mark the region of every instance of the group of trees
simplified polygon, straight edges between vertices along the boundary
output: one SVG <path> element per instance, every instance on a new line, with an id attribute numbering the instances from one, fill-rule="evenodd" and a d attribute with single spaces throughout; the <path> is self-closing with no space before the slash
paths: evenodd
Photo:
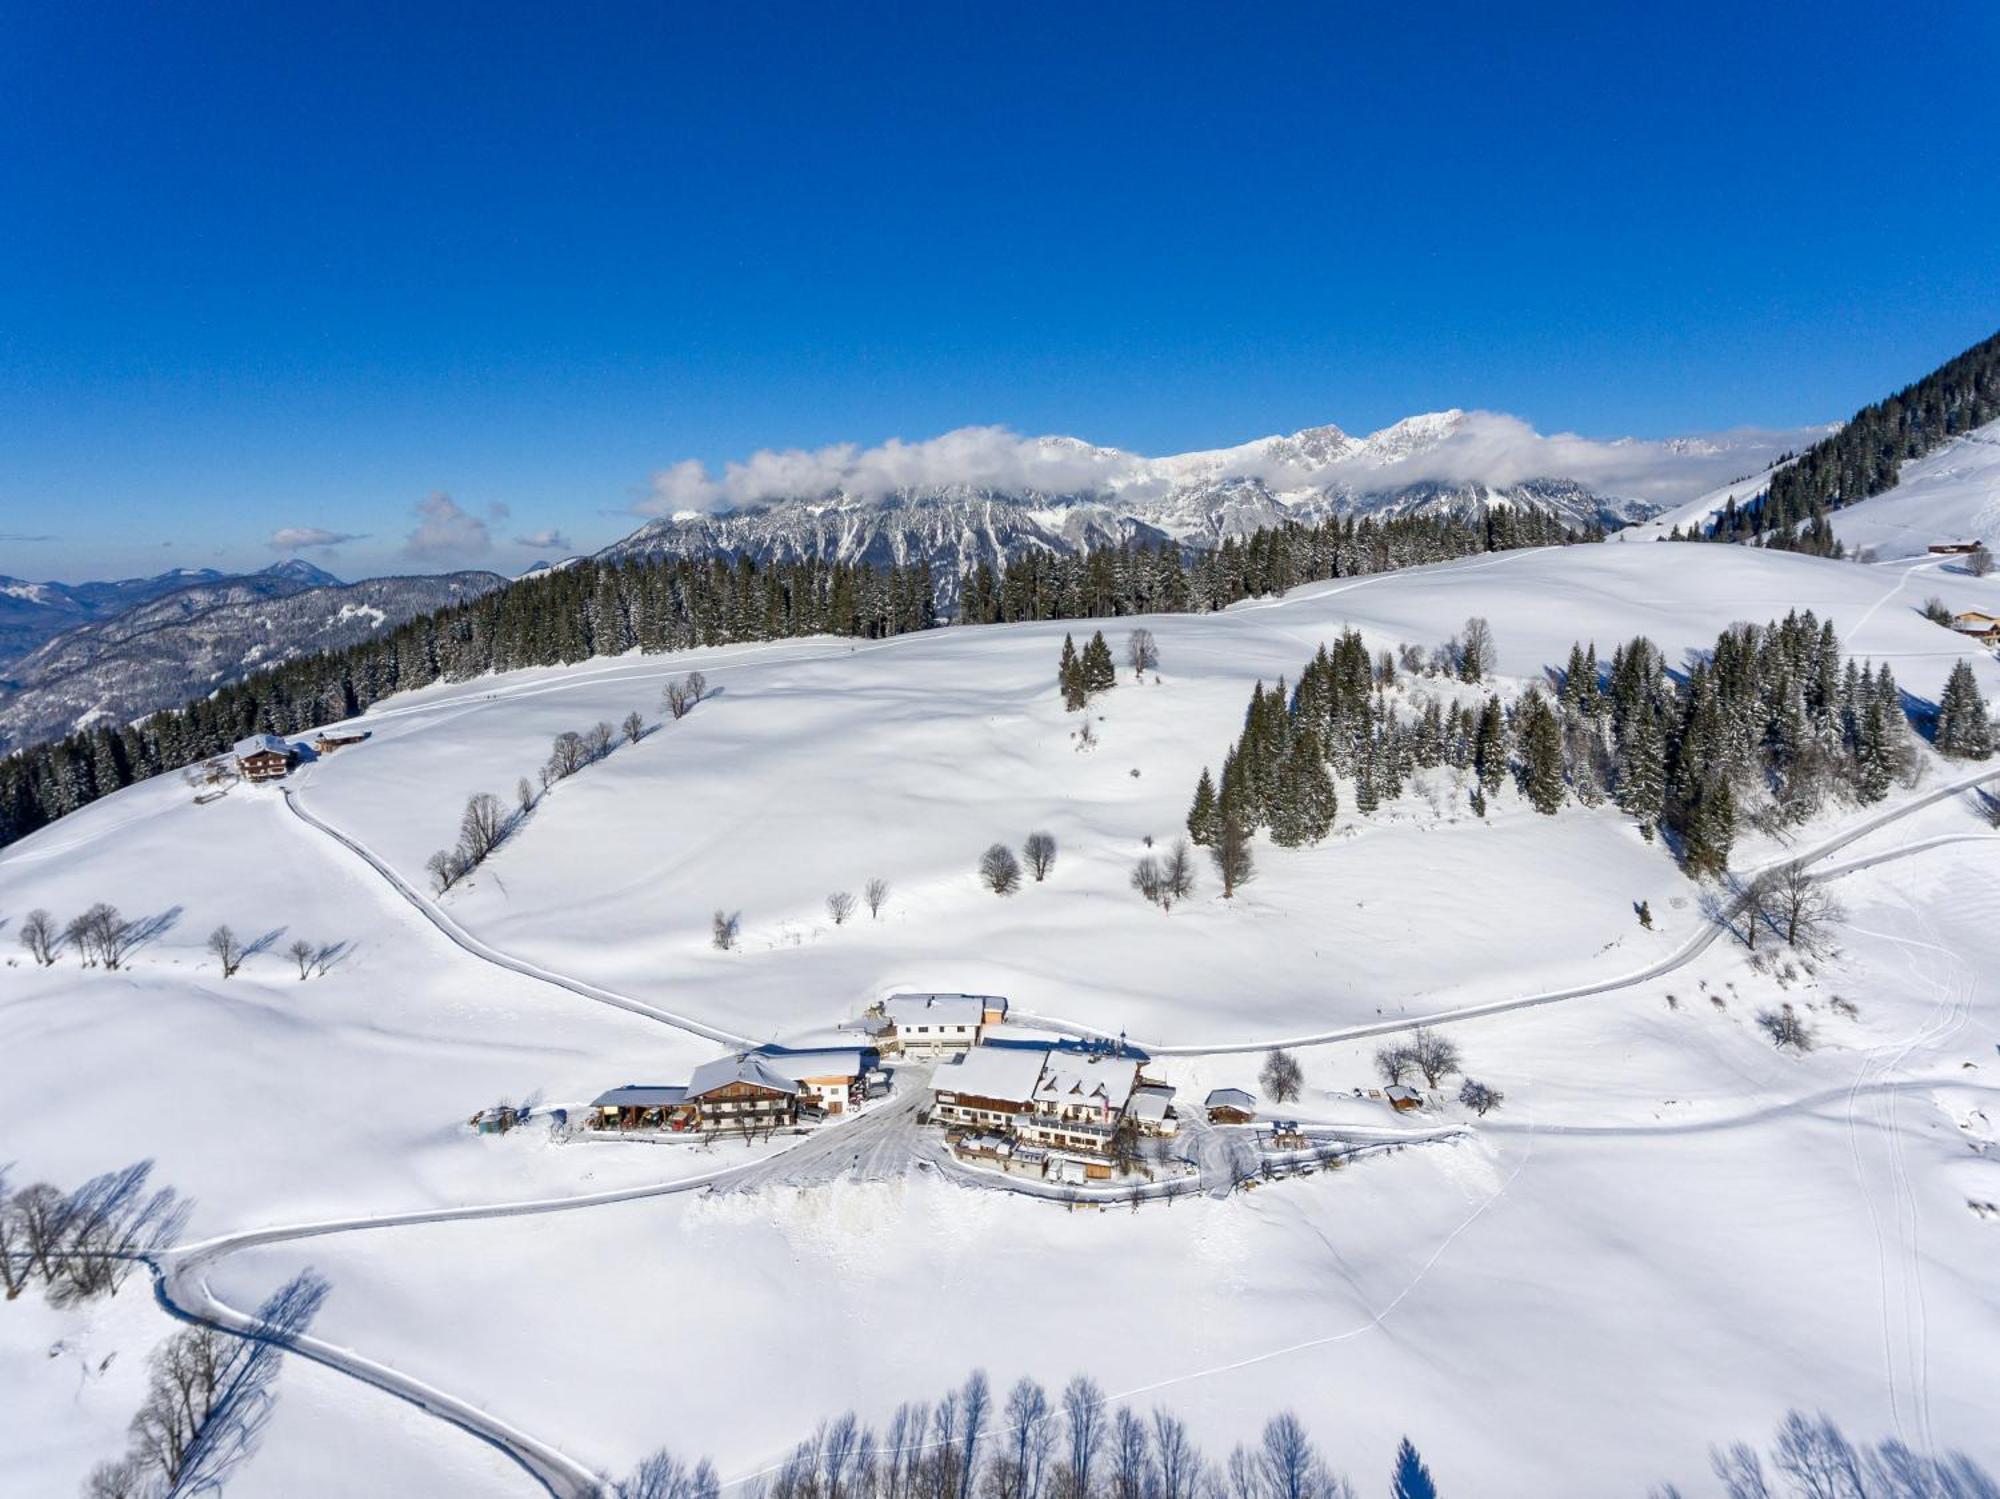
<path id="1" fill-rule="evenodd" d="M 98 901 L 66 923 L 60 923 L 46 908 L 34 908 L 24 917 L 17 934 L 19 942 L 36 966 L 52 967 L 65 949 L 75 952 L 82 966 L 118 970 L 124 967 L 132 951 L 172 925 L 179 911 L 137 920 L 125 918 L 116 906 Z"/>
<path id="2" fill-rule="evenodd" d="M 140 1256 L 171 1244 L 182 1230 L 192 1205 L 170 1188 L 148 1189 L 153 1162 L 147 1161 L 98 1176 L 67 1193 L 44 1181 L 9 1191 L 6 1168 L 0 1166 L 0 1285 L 9 1301 L 38 1281 L 53 1304 L 64 1305 L 115 1292 Z"/>
<path id="3" fill-rule="evenodd" d="M 1085 707 L 1091 695 L 1116 686 L 1116 669 L 1110 649 L 1101 631 L 1095 631 L 1081 652 L 1077 650 L 1072 637 L 1066 633 L 1059 661 L 1058 684 L 1067 711 L 1078 711 Z"/>
<path id="4" fill-rule="evenodd" d="M 637 648 L 648 653 L 817 634 L 881 638 L 936 625 L 933 581 L 927 564 L 881 568 L 805 558 L 759 565 L 746 558 L 651 558 L 580 561 L 412 620 L 370 641 L 285 662 L 132 726 L 101 725 L 0 759 L 0 847 L 122 786 L 208 759 L 253 733 L 299 734 L 320 724 L 354 717 L 392 694 L 444 681 L 466 681 L 487 672 L 569 664 Z"/>
<path id="5" fill-rule="evenodd" d="M 1132 886 L 1145 899 L 1159 906 L 1163 912 L 1169 911 L 1174 903 L 1190 898 L 1196 886 L 1194 859 L 1188 841 L 1178 838 L 1165 855 L 1145 854 L 1137 861 L 1130 877 Z"/>
<path id="6" fill-rule="evenodd" d="M 977 1371 L 962 1386 L 934 1402 L 904 1403 L 879 1434 L 849 1413 L 823 1425 L 796 1446 L 776 1472 L 752 1486 L 753 1499 L 1354 1499 L 1353 1485 L 1332 1468 L 1297 1417 L 1287 1411 L 1268 1421 L 1255 1445 L 1239 1444 L 1220 1460 L 1207 1457 L 1182 1419 L 1162 1407 L 1143 1412 L 1112 1403 L 1095 1381 L 1079 1375 L 1054 1394 L 1025 1377 L 1001 1397 Z M 706 1461 L 691 1468 L 664 1452 L 647 1459 L 631 1476 L 608 1487 L 616 1499 L 717 1499 L 719 1484 Z M 1416 1448 L 1405 1439 L 1397 1455 L 1388 1486 L 1393 1499 L 1438 1499 L 1438 1490 Z"/>
<path id="7" fill-rule="evenodd" d="M 861 900 L 866 906 L 872 919 L 879 918 L 880 911 L 886 903 L 890 889 L 888 881 L 880 877 L 873 877 L 864 884 Z M 826 899 L 826 908 L 835 925 L 843 925 L 853 914 L 856 908 L 856 898 L 850 890 L 830 892 Z M 1053 856 L 1051 839 L 1051 861 Z"/>
<path id="8" fill-rule="evenodd" d="M 1217 848 L 1232 825 L 1246 835 L 1267 829 L 1274 843 L 1289 847 L 1317 842 L 1331 830 L 1340 804 L 1334 775 L 1352 778 L 1357 810 L 1365 813 L 1401 794 L 1412 771 L 1444 764 L 1477 772 L 1481 787 L 1496 791 L 1507 768 L 1507 723 L 1497 695 L 1480 708 L 1429 698 L 1415 717 L 1407 720 L 1388 693 L 1398 680 L 1398 661 L 1389 651 L 1372 658 L 1358 632 L 1349 628 L 1329 647 L 1322 645 L 1289 694 L 1282 678 L 1271 690 L 1257 683 L 1245 716 L 1243 733 L 1224 758 L 1220 786 L 1204 767 L 1187 819 L 1195 842 Z M 1402 669 L 1474 684 L 1491 675 L 1495 646 L 1488 622 L 1475 616 L 1458 637 L 1426 658 L 1406 647 Z"/>
<path id="9" fill-rule="evenodd" d="M 2000 1499 L 2000 1482 L 1962 1452 L 1918 1453 L 1896 1438 L 1872 1446 L 1852 1441 L 1824 1413 L 1812 1418 L 1794 1409 L 1784 1417 L 1766 1454 L 1743 1442 L 1711 1448 L 1711 1465 L 1728 1499 Z M 1681 1499 L 1681 1491 L 1672 1484 L 1653 1489 L 1652 1499 Z"/>
<path id="10" fill-rule="evenodd" d="M 982 883 L 999 895 L 1008 895 L 1018 889 L 1022 881 L 1024 863 L 1036 882 L 1044 881 L 1057 861 L 1058 845 L 1054 835 L 1037 829 L 1024 839 L 1020 857 L 1005 843 L 995 842 L 984 851 L 978 863 L 978 874 Z"/>
<path id="11" fill-rule="evenodd" d="M 1462 1055 L 1456 1043 L 1430 1027 L 1419 1027 L 1403 1038 L 1380 1047 L 1375 1054 L 1375 1066 L 1386 1085 L 1406 1083 L 1413 1074 L 1420 1074 L 1428 1087 L 1435 1089 L 1447 1075 L 1462 1070 Z"/>
<path id="12" fill-rule="evenodd" d="M 1511 778 L 1536 811 L 1553 815 L 1568 799 L 1595 806 L 1610 796 L 1649 836 L 1664 828 L 1691 875 L 1718 875 L 1726 868 L 1740 814 L 1783 826 L 1809 817 L 1837 787 L 1864 803 L 1880 800 L 1915 764 L 1901 693 L 1888 667 L 1844 659 L 1832 624 L 1796 610 L 1771 625 L 1735 625 L 1681 675 L 1670 673 L 1659 649 L 1643 636 L 1616 650 L 1605 672 L 1592 645 L 1575 644 L 1552 697 L 1533 685 L 1508 705 L 1493 693 L 1479 706 L 1428 700 L 1408 719 L 1389 695 L 1398 667 L 1387 651 L 1373 661 L 1353 630 L 1316 654 L 1294 688 L 1255 686 L 1240 737 L 1225 757 L 1219 787 L 1204 768 L 1187 819 L 1192 838 L 1213 846 L 1232 825 L 1286 847 L 1315 842 L 1330 830 L 1339 804 L 1334 775 L 1352 778 L 1356 810 L 1365 813 L 1401 793 L 1411 771 L 1443 765 L 1471 773 L 1476 812 Z M 1943 752 L 1981 758 L 1993 751 L 1990 719 L 1969 665 L 1959 664 L 1938 712 L 1937 739 Z M 1456 647 L 1454 675 L 1469 681 L 1491 661 L 1491 632 L 1474 619 Z"/>
<path id="13" fill-rule="evenodd" d="M 443 894 L 483 864 L 515 832 L 551 787 L 610 755 L 618 734 L 608 721 L 599 721 L 585 731 L 564 731 L 553 738 L 550 754 L 539 770 L 539 789 L 524 776 L 516 782 L 514 806 L 510 808 L 491 792 L 478 792 L 469 797 L 462 814 L 458 839 L 452 847 L 436 851 L 425 863 L 435 894 Z M 691 673 L 687 679 L 668 684 L 662 702 L 675 719 L 682 717 L 692 703 L 699 701 L 706 684 L 700 673 Z M 627 742 L 635 744 L 646 734 L 644 715 L 634 709 L 623 721 L 622 732 Z"/>
<path id="14" fill-rule="evenodd" d="M 272 1389 L 284 1350 L 308 1328 L 329 1290 L 326 1280 L 308 1269 L 285 1284 L 258 1309 L 259 1335 L 240 1338 L 204 1324 L 187 1327 L 173 1334 L 149 1355 L 146 1393 L 129 1426 L 129 1446 L 121 1457 L 98 1464 L 83 1485 L 84 1499 L 142 1499 L 220 1492 L 232 1470 L 249 1454 L 276 1398 Z"/>
<path id="15" fill-rule="evenodd" d="M 1307 582 L 1374 574 L 1488 552 L 1601 540 L 1600 528 L 1571 529 L 1545 513 L 1496 508 L 1486 516 L 1469 518 L 1435 515 L 1332 517 L 1315 524 L 1288 523 L 1200 550 L 1165 541 L 1154 546 L 1097 547 L 1078 557 L 1031 550 L 997 570 L 983 562 L 970 569 L 963 580 L 957 618 L 973 624 L 1211 612 L 1248 598 L 1270 596 Z"/>

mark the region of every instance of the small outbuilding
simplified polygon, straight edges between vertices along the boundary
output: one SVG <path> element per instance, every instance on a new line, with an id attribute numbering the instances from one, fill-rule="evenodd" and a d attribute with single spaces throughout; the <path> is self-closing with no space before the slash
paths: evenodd
<path id="1" fill-rule="evenodd" d="M 1393 1108 L 1399 1112 L 1414 1111 L 1422 1107 L 1422 1096 L 1416 1089 L 1404 1084 L 1395 1084 L 1386 1089 L 1384 1095 Z"/>
<path id="2" fill-rule="evenodd" d="M 261 733 L 240 741 L 234 746 L 233 753 L 240 774 L 249 781 L 261 782 L 279 779 L 286 775 L 295 763 L 296 756 L 282 736 Z"/>
<path id="3" fill-rule="evenodd" d="M 595 1126 L 604 1129 L 686 1128 L 692 1121 L 692 1112 L 687 1105 L 687 1090 L 685 1086 L 628 1084 L 608 1091 L 593 1100 L 591 1107 Z"/>
<path id="4" fill-rule="evenodd" d="M 1961 555 L 1970 554 L 1980 549 L 1981 543 L 1978 539 L 1955 539 L 1929 543 L 1927 549 L 1929 553 L 1935 555 Z"/>
<path id="5" fill-rule="evenodd" d="M 368 737 L 367 732 L 352 732 L 341 735 L 323 731 L 313 740 L 313 748 L 316 754 L 327 755 L 341 748 L 364 742 Z"/>
<path id="6" fill-rule="evenodd" d="M 1245 1090 L 1234 1088 L 1219 1088 L 1212 1091 L 1204 1101 L 1210 1123 L 1220 1124 L 1247 1124 L 1255 1120 L 1256 1097 Z"/>

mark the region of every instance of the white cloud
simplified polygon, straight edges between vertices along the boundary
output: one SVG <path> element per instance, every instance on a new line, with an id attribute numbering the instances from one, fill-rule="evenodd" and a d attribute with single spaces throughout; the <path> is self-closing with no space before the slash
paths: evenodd
<path id="1" fill-rule="evenodd" d="M 289 552 L 310 549 L 330 548 L 352 541 L 362 539 L 366 533 L 345 533 L 314 526 L 292 526 L 275 529 L 267 544 L 274 551 Z"/>
<path id="2" fill-rule="evenodd" d="M 406 539 L 402 552 L 410 558 L 422 560 L 459 560 L 483 557 L 492 550 L 492 536 L 486 521 L 460 507 L 447 493 L 435 492 L 414 507 L 420 521 Z"/>
<path id="3" fill-rule="evenodd" d="M 712 473 L 701 461 L 687 458 L 655 473 L 635 511 L 649 515 L 720 511 L 784 500 L 845 496 L 875 501 L 896 492 L 961 487 L 1054 495 L 1110 494 L 1141 501 L 1193 476 L 1258 479 L 1278 491 L 1343 485 L 1374 491 L 1424 481 L 1473 481 L 1502 486 L 1533 478 L 1571 478 L 1602 494 L 1671 504 L 1760 469 L 1788 448 L 1802 447 L 1824 433 L 1822 428 L 1770 432 L 1746 429 L 1713 437 L 1662 441 L 1592 439 L 1569 433 L 1544 436 L 1518 417 L 1486 410 L 1415 419 L 1424 441 L 1407 444 L 1404 430 L 1386 429 L 1353 455 L 1315 464 L 1295 447 L 1258 442 L 1172 462 L 1058 437 L 1025 437 L 999 426 L 966 427 L 914 443 L 895 438 L 871 448 L 845 442 L 814 449 L 762 450 Z"/>
<path id="4" fill-rule="evenodd" d="M 573 550 L 573 542 L 559 529 L 552 526 L 514 537 L 513 544 L 537 550 L 549 550 L 568 551 Z"/>

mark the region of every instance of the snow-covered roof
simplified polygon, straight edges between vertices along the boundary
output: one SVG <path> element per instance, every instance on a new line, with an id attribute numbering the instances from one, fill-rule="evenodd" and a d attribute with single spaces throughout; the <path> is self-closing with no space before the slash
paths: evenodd
<path id="1" fill-rule="evenodd" d="M 1127 1111 L 1137 1119 L 1155 1122 L 1164 1122 L 1174 1096 L 1174 1088 L 1163 1085 L 1150 1085 L 1139 1089 L 1133 1094 Z"/>
<path id="2" fill-rule="evenodd" d="M 883 1001 L 883 1014 L 897 1026 L 915 1024 L 944 1025 L 979 1025 L 989 1005 L 1004 1010 L 1006 1001 L 997 997 L 959 994 L 897 994 Z"/>
<path id="3" fill-rule="evenodd" d="M 956 1064 L 937 1067 L 930 1082 L 933 1090 L 1027 1104 L 1033 1100 L 1048 1052 L 1040 1049 L 976 1047 Z"/>
<path id="4" fill-rule="evenodd" d="M 781 1073 L 797 1081 L 803 1081 L 809 1078 L 858 1077 L 868 1069 L 863 1051 L 857 1048 L 789 1050 L 778 1048 L 764 1048 L 755 1053 L 756 1057 Z"/>
<path id="5" fill-rule="evenodd" d="M 1130 1097 L 1136 1082 L 1139 1064 L 1134 1058 L 1109 1055 L 1085 1055 L 1055 1050 L 1048 1055 L 1035 1095 L 1037 1102 L 1056 1107 L 1094 1102 L 1112 1110 L 1122 1109 Z"/>
<path id="6" fill-rule="evenodd" d="M 261 753 L 289 755 L 289 746 L 281 736 L 270 734 L 257 734 L 238 741 L 233 748 L 233 754 L 239 758 Z"/>
<path id="7" fill-rule="evenodd" d="M 1220 1107 L 1234 1108 L 1246 1112 L 1253 1112 L 1256 1104 L 1256 1097 L 1245 1090 L 1225 1087 L 1216 1089 L 1210 1092 L 1205 1101 L 1205 1107 L 1212 1109 Z"/>
<path id="8" fill-rule="evenodd" d="M 800 1088 L 793 1079 L 775 1068 L 764 1058 L 754 1054 L 733 1054 L 707 1062 L 694 1070 L 687 1089 L 687 1097 L 700 1098 L 732 1083 L 742 1083 L 788 1094 L 796 1094 Z"/>
<path id="9" fill-rule="evenodd" d="M 1385 1095 L 1391 1102 L 1404 1101 L 1421 1101 L 1421 1094 L 1409 1085 L 1397 1084 L 1389 1086 L 1385 1091 Z"/>
<path id="10" fill-rule="evenodd" d="M 676 1106 L 686 1101 L 688 1090 L 685 1086 L 629 1084 L 609 1090 L 592 1101 L 592 1108 L 623 1107 L 652 1108 Z"/>

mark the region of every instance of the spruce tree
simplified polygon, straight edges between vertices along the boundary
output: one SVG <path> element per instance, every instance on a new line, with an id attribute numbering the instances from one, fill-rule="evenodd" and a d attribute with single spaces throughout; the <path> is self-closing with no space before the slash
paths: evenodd
<path id="1" fill-rule="evenodd" d="M 1961 660 L 1953 667 L 1939 702 L 1936 720 L 1935 744 L 1940 753 L 1956 758 L 1982 760 L 1989 758 L 1993 752 L 1993 732 L 1988 710 L 1969 662 Z"/>
<path id="2" fill-rule="evenodd" d="M 1073 637 L 1066 632 L 1059 661 L 1058 684 L 1064 700 L 1066 711 L 1076 711 L 1084 706 L 1085 700 L 1077 653 L 1074 646 Z"/>
<path id="3" fill-rule="evenodd" d="M 1691 810 L 1684 843 L 1684 863 L 1690 875 L 1697 878 L 1707 875 L 1719 877 L 1726 872 L 1735 832 L 1733 796 L 1726 780 L 1719 779 L 1699 793 Z"/>
<path id="4" fill-rule="evenodd" d="M 1564 796 L 1563 744 L 1560 725 L 1553 710 L 1538 692 L 1530 692 L 1521 707 L 1519 734 L 1522 750 L 1522 789 L 1536 811 L 1552 816 L 1561 806 Z"/>
<path id="5" fill-rule="evenodd" d="M 1617 800 L 1621 808 L 1637 821 L 1643 837 L 1650 841 L 1653 837 L 1665 806 L 1665 762 L 1663 737 L 1658 719 L 1649 711 L 1639 711 L 1628 723 L 1622 746 L 1618 770 Z"/>
<path id="6" fill-rule="evenodd" d="M 1190 838 L 1196 845 L 1211 846 L 1215 840 L 1219 826 L 1218 800 L 1209 770 L 1205 766 L 1201 773 L 1187 819 Z"/>
<path id="7" fill-rule="evenodd" d="M 1507 766 L 1506 727 L 1504 715 L 1498 695 L 1490 695 L 1479 716 L 1474 739 L 1472 763 L 1481 786 L 1489 796 L 1497 791 L 1503 780 Z"/>
<path id="8" fill-rule="evenodd" d="M 1410 1440 L 1404 1436 L 1397 1453 L 1392 1478 L 1391 1499 L 1439 1499 L 1437 1488 L 1428 1468 Z"/>

